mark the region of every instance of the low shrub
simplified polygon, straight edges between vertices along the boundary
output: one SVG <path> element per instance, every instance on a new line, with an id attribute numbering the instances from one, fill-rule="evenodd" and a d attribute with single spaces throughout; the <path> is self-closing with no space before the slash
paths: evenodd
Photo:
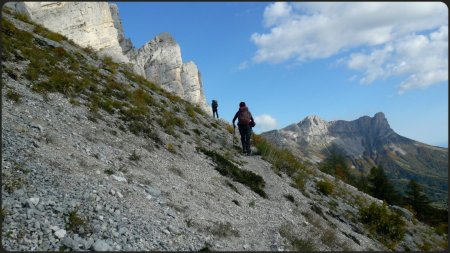
<path id="1" fill-rule="evenodd" d="M 1 207 L 0 210 L 0 222 L 3 222 L 5 218 L 9 213 L 7 209 L 5 207 Z"/>
<path id="2" fill-rule="evenodd" d="M 167 144 L 167 150 L 172 153 L 176 153 L 174 145 L 172 143 L 168 143 L 170 144 Z"/>
<path id="3" fill-rule="evenodd" d="M 405 228 L 406 224 L 401 215 L 395 212 L 390 211 L 387 207 L 386 201 L 380 206 L 373 202 L 370 206 L 361 208 L 359 212 L 360 221 L 366 225 L 369 231 L 383 243 L 389 247 L 393 247 L 398 241 L 402 240 L 405 234 L 406 229 Z"/>
<path id="4" fill-rule="evenodd" d="M 65 226 L 66 230 L 72 231 L 72 232 L 80 234 L 88 233 L 88 221 L 84 218 L 79 215 L 77 210 L 72 210 L 74 211 L 70 211 L 68 215 L 68 221 Z"/>
<path id="5" fill-rule="evenodd" d="M 293 187 L 302 191 L 305 189 L 306 179 L 307 181 L 307 176 L 305 172 L 300 171 L 292 177 L 293 184 L 292 185 Z"/>
<path id="6" fill-rule="evenodd" d="M 21 97 L 21 95 L 17 92 L 13 90 L 8 90 L 6 94 L 6 97 L 11 100 L 15 102 L 16 103 L 20 101 Z"/>
<path id="7" fill-rule="evenodd" d="M 333 191 L 334 190 L 333 185 L 331 182 L 324 180 L 325 181 L 321 181 L 317 182 L 317 186 L 319 191 L 326 195 L 330 195 Z"/>

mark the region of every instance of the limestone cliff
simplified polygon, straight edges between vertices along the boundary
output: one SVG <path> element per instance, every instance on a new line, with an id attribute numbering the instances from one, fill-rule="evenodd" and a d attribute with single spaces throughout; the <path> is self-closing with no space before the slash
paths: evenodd
<path id="1" fill-rule="evenodd" d="M 83 47 L 90 47 L 101 55 L 107 55 L 117 62 L 131 62 L 134 72 L 155 83 L 164 89 L 177 95 L 190 102 L 200 106 L 205 111 L 210 113 L 209 106 L 206 101 L 200 75 L 196 65 L 192 62 L 182 63 L 180 47 L 169 33 L 163 33 L 158 35 L 139 49 L 135 49 L 130 39 L 126 38 L 119 12 L 117 5 L 104 2 L 10 2 L 5 5 L 16 11 L 26 14 L 30 19 L 54 32 L 59 33 Z"/>
<path id="2" fill-rule="evenodd" d="M 128 53 L 131 62 L 134 63 L 134 71 L 144 76 L 149 80 L 159 85 L 163 88 L 178 95 L 188 101 L 198 105 L 207 112 L 210 112 L 203 90 L 202 82 L 200 73 L 196 65 L 191 61 L 183 63 L 182 59 L 180 46 L 169 33 L 161 33 L 138 50 L 133 50 Z"/>
<path id="3" fill-rule="evenodd" d="M 128 58 L 124 56 L 118 40 L 118 32 L 114 25 L 109 6 L 107 2 L 17 2 L 8 4 L 16 10 L 26 14 L 30 19 L 52 31 L 63 35 L 72 40 L 79 45 L 83 47 L 90 47 L 101 55 L 106 55 L 111 56 L 116 62 L 129 62 Z"/>
<path id="4" fill-rule="evenodd" d="M 183 85 L 185 94 L 185 99 L 195 104 L 197 104 L 205 110 L 205 111 L 210 112 L 210 106 L 206 103 L 206 99 L 204 94 L 203 89 L 202 81 L 200 72 L 194 62 L 190 61 L 183 63 L 181 71 L 181 81 Z"/>
<path id="5" fill-rule="evenodd" d="M 130 39 L 125 37 L 124 29 L 123 28 L 121 19 L 120 19 L 118 7 L 116 4 L 111 4 L 109 5 L 111 13 L 115 28 L 117 29 L 119 43 L 122 49 L 123 54 L 127 54 L 133 47 L 132 43 Z"/>

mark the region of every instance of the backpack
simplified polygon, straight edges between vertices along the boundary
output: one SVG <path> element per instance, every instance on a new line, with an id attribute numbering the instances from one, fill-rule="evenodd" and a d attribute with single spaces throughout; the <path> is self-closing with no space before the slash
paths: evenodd
<path id="1" fill-rule="evenodd" d="M 218 104 L 216 100 L 213 100 L 212 103 L 212 107 L 217 108 L 218 106 Z"/>
<path id="2" fill-rule="evenodd" d="M 242 125 L 248 125 L 250 123 L 251 119 L 251 115 L 249 111 L 247 110 L 243 111 L 241 111 L 238 116 L 239 124 Z"/>

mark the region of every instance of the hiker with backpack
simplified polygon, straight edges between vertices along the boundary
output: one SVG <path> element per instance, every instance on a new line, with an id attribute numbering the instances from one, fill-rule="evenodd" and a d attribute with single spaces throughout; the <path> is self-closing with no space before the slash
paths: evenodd
<path id="1" fill-rule="evenodd" d="M 239 107 L 239 109 L 235 115 L 232 121 L 233 125 L 233 128 L 235 128 L 235 122 L 237 118 L 238 120 L 238 124 L 239 132 L 241 136 L 242 149 L 244 154 L 249 155 L 250 155 L 251 151 L 250 146 L 250 140 L 252 132 L 252 128 L 255 124 L 254 120 L 251 113 L 245 103 L 246 102 L 240 102 Z"/>
<path id="2" fill-rule="evenodd" d="M 213 118 L 214 118 L 216 114 L 218 119 L 219 118 L 217 108 L 218 108 L 218 104 L 217 100 L 212 100 L 212 106 L 213 114 Z"/>

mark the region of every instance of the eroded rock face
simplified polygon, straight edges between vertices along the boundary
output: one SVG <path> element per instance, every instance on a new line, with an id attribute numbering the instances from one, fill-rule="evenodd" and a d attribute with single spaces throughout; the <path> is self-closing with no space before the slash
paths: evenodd
<path id="1" fill-rule="evenodd" d="M 184 91 L 184 98 L 192 103 L 197 104 L 202 107 L 206 111 L 210 111 L 209 106 L 206 102 L 206 99 L 204 94 L 201 76 L 200 72 L 194 62 L 188 61 L 182 65 L 181 74 L 181 80 L 183 85 Z"/>
<path id="2" fill-rule="evenodd" d="M 90 47 L 101 55 L 107 55 L 117 62 L 130 62 L 135 72 L 166 90 L 175 94 L 190 102 L 200 106 L 205 112 L 210 112 L 204 93 L 200 73 L 196 65 L 192 62 L 183 63 L 179 45 L 169 33 L 163 33 L 158 35 L 139 49 L 135 49 L 130 39 L 126 39 L 117 5 L 104 2 L 8 2 L 7 6 L 19 12 L 25 13 L 30 19 L 52 31 L 62 34 L 82 47 Z"/>
<path id="3" fill-rule="evenodd" d="M 133 45 L 130 39 L 125 37 L 124 31 L 120 17 L 118 7 L 116 4 L 109 4 L 110 9 L 112 18 L 113 20 L 114 26 L 117 30 L 119 43 L 122 49 L 124 55 L 125 54 L 126 55 L 129 51 L 133 49 Z"/>
<path id="4" fill-rule="evenodd" d="M 123 55 L 122 50 L 118 41 L 118 32 L 114 25 L 109 6 L 107 2 L 17 2 L 8 6 L 13 6 L 18 11 L 25 13 L 30 19 L 52 31 L 63 35 L 72 40 L 79 45 L 83 47 L 90 47 L 101 55 L 108 55 L 118 62 L 128 62 L 128 58 Z"/>
<path id="5" fill-rule="evenodd" d="M 203 90 L 201 75 L 195 63 L 191 61 L 184 63 L 182 61 L 180 46 L 169 33 L 163 33 L 158 35 L 153 39 L 145 44 L 142 48 L 129 52 L 128 55 L 132 63 L 134 63 L 134 70 L 156 84 L 168 91 L 176 94 L 190 102 L 198 105 L 205 111 L 210 111 Z"/>

